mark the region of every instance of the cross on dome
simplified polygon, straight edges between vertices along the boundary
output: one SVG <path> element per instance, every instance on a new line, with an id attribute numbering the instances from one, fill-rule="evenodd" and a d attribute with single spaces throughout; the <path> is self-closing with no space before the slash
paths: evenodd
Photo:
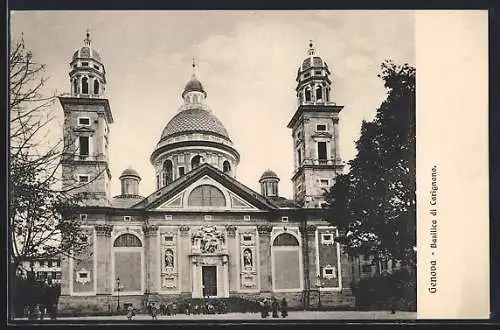
<path id="1" fill-rule="evenodd" d="M 84 40 L 85 45 L 90 47 L 91 45 L 90 35 L 90 31 L 88 28 L 86 31 L 86 38 Z"/>
<path id="2" fill-rule="evenodd" d="M 313 47 L 313 40 L 310 40 L 309 44 L 308 55 L 310 55 L 311 56 L 315 54 L 315 49 Z"/>

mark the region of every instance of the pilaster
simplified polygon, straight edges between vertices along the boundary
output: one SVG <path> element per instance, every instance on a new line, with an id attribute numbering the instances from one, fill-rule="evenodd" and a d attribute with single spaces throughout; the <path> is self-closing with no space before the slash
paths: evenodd
<path id="1" fill-rule="evenodd" d="M 179 271 L 180 283 L 180 288 L 181 292 L 191 292 L 193 280 L 192 279 L 193 273 L 192 266 L 189 255 L 191 254 L 190 247 L 191 249 L 190 239 L 189 235 L 190 227 L 184 225 L 179 227 L 180 234 L 179 243 L 179 250 L 178 254 L 179 262 L 178 267 Z"/>
<path id="2" fill-rule="evenodd" d="M 226 226 L 227 238 L 227 246 L 229 254 L 229 290 L 234 291 L 238 290 L 238 276 L 239 278 L 238 269 L 239 255 L 238 246 L 238 242 L 236 238 L 236 232 L 237 228 L 233 225 L 228 225 L 230 226 Z"/>
<path id="3" fill-rule="evenodd" d="M 258 225 L 257 229 L 259 236 L 260 276 L 260 283 L 261 291 L 266 292 L 272 292 L 272 276 L 271 253 L 271 247 L 270 236 L 272 229 L 272 225 Z"/>
<path id="4" fill-rule="evenodd" d="M 97 258 L 97 268 L 96 272 L 97 288 L 97 295 L 106 294 L 111 294 L 111 280 L 112 282 L 111 275 L 111 252 L 112 248 L 111 243 L 111 234 L 114 226 L 105 224 L 103 225 L 95 225 L 96 237 L 96 247 L 97 255 L 94 257 Z"/>
<path id="5" fill-rule="evenodd" d="M 158 263 L 160 263 L 160 254 L 158 250 L 159 242 L 159 235 L 158 226 L 149 224 L 142 227 L 145 236 L 146 270 L 146 290 L 150 293 L 158 293 L 159 291 L 160 275 L 159 270 Z"/>

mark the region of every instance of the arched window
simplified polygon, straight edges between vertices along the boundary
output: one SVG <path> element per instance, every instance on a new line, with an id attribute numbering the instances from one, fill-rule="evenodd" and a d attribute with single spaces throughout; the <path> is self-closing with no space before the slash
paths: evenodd
<path id="1" fill-rule="evenodd" d="M 322 96 L 323 92 L 322 94 L 322 88 L 321 86 L 317 86 L 316 89 L 316 101 L 318 101 L 322 100 L 323 97 Z"/>
<path id="2" fill-rule="evenodd" d="M 93 93 L 95 94 L 99 94 L 99 83 L 97 79 L 95 79 L 94 82 Z"/>
<path id="3" fill-rule="evenodd" d="M 310 87 L 306 87 L 304 94 L 305 92 L 305 100 L 306 102 L 310 102 L 311 100 L 311 92 Z"/>
<path id="4" fill-rule="evenodd" d="M 73 81 L 74 94 L 78 94 L 78 80 L 75 78 Z"/>
<path id="5" fill-rule="evenodd" d="M 291 234 L 287 233 L 283 233 L 276 237 L 273 242 L 273 246 L 299 246 L 299 243 L 295 236 L 294 236 Z"/>
<path id="6" fill-rule="evenodd" d="M 197 155 L 193 157 L 191 161 L 191 169 L 194 169 L 200 165 L 202 161 L 202 157 L 199 155 Z"/>
<path id="7" fill-rule="evenodd" d="M 114 242 L 114 247 L 142 247 L 142 244 L 138 237 L 132 234 L 127 233 L 119 236 Z"/>
<path id="8" fill-rule="evenodd" d="M 89 88 L 88 79 L 87 77 L 83 77 L 82 80 L 82 94 L 88 94 L 89 92 Z"/>
<path id="9" fill-rule="evenodd" d="M 171 160 L 167 160 L 164 162 L 163 169 L 163 184 L 164 186 L 170 184 L 173 180 L 173 164 Z"/>
<path id="10" fill-rule="evenodd" d="M 223 163 L 223 172 L 227 174 L 230 174 L 231 172 L 231 166 L 229 161 L 225 160 Z"/>
<path id="11" fill-rule="evenodd" d="M 208 206 L 215 207 L 222 207 L 226 206 L 226 202 L 224 194 L 217 188 L 211 185 L 201 185 L 193 190 L 190 194 L 188 200 L 188 206 L 193 206 L 204 207 Z"/>

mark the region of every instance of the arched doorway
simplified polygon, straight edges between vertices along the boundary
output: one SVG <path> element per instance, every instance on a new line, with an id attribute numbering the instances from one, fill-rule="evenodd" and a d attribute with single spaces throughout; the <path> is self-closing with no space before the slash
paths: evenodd
<path id="1" fill-rule="evenodd" d="M 113 294 L 116 295 L 118 290 L 117 283 L 119 278 L 120 292 L 122 294 L 132 293 L 137 294 L 143 292 L 143 278 L 144 274 L 143 253 L 143 244 L 139 237 L 131 233 L 124 233 L 118 236 L 117 236 L 113 243 L 113 271 L 114 277 L 112 280 Z"/>

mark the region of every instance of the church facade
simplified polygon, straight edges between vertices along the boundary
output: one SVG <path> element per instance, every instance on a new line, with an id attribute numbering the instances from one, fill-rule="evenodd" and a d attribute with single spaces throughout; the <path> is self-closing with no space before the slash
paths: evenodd
<path id="1" fill-rule="evenodd" d="M 330 187 L 343 167 L 339 150 L 339 113 L 343 108 L 330 100 L 332 84 L 330 69 L 311 44 L 306 57 L 297 72 L 297 110 L 289 122 L 294 146 L 293 201 L 279 196 L 279 177 L 271 170 L 265 171 L 259 179 L 262 191 L 256 192 L 239 182 L 236 175 L 240 156 L 222 123 L 215 117 L 206 103 L 207 92 L 194 73 L 181 95 L 183 101 L 176 115 L 168 122 L 150 158 L 156 174 L 156 191 L 145 197 L 139 195 L 140 174 L 129 167 L 120 174 L 121 195 L 110 197 L 111 176 L 108 157 L 109 133 L 114 120 L 109 101 L 105 98 L 106 72 L 99 53 L 93 48 L 88 33 L 84 45 L 73 54 L 69 73 L 71 93 L 59 98 L 65 116 L 64 142 L 72 150 L 65 155 L 62 168 L 64 186 L 81 185 L 76 191 L 85 197 L 86 204 L 74 216 L 79 217 L 88 236 L 87 251 L 72 258 L 62 258 L 61 267 L 62 279 L 61 310 L 109 311 L 130 304 L 141 310 L 148 302 L 164 303 L 195 298 L 237 298 L 254 300 L 266 297 L 287 298 L 291 308 L 317 304 L 319 293 L 324 306 L 353 306 L 354 300 L 349 285 L 355 275 L 353 263 L 334 240 L 339 234 L 337 228 L 325 220 L 322 208 L 324 189 Z"/>

